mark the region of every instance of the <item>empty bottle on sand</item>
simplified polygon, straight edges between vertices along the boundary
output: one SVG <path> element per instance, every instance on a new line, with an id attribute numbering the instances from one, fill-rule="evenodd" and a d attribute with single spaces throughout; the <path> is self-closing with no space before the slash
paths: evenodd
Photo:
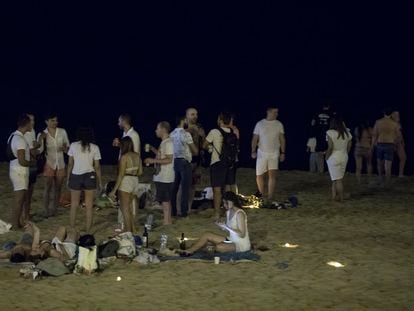
<path id="1" fill-rule="evenodd" d="M 147 228 L 145 226 L 142 240 L 143 244 L 143 247 L 148 248 L 148 240 L 149 240 Z"/>
<path id="2" fill-rule="evenodd" d="M 184 233 L 182 233 L 180 241 L 180 249 L 182 250 L 186 250 L 186 246 L 185 237 Z"/>

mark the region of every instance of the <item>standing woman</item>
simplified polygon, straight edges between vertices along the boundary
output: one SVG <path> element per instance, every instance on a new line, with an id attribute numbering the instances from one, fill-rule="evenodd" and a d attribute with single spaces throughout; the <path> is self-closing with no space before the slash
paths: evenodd
<path id="1" fill-rule="evenodd" d="M 348 160 L 348 154 L 352 145 L 352 136 L 341 118 L 335 116 L 330 123 L 330 128 L 327 132 L 328 149 L 326 153 L 326 160 L 332 182 L 332 200 L 342 202 L 344 197 L 343 180 Z"/>
<path id="2" fill-rule="evenodd" d="M 399 111 L 394 111 L 391 116 L 392 119 L 399 124 L 400 133 L 400 137 L 396 143 L 396 151 L 400 162 L 399 165 L 399 177 L 404 177 L 405 164 L 406 164 L 407 157 L 405 149 L 405 143 L 404 138 L 402 134 L 402 129 L 400 119 L 400 115 Z"/>
<path id="3" fill-rule="evenodd" d="M 117 181 L 112 191 L 109 195 L 111 198 L 115 199 L 117 190 L 120 202 L 120 206 L 124 220 L 124 232 L 135 232 L 134 220 L 132 212 L 132 203 L 135 195 L 137 195 L 139 186 L 138 177 L 141 173 L 142 169 L 142 163 L 139 154 L 134 151 L 134 145 L 132 140 L 129 136 L 125 136 L 120 141 L 120 150 L 121 156 L 119 161 Z"/>
<path id="4" fill-rule="evenodd" d="M 90 232 L 92 226 L 93 204 L 95 193 L 98 187 L 102 190 L 102 183 L 100 163 L 101 157 L 100 151 L 98 146 L 94 144 L 94 133 L 92 127 L 79 127 L 77 134 L 78 141 L 71 144 L 68 153 L 69 157 L 68 172 L 68 186 L 71 190 L 71 201 L 70 222 L 71 228 L 75 227 L 77 209 L 80 204 L 80 199 L 81 193 L 83 190 L 85 194 L 86 214 L 86 232 Z"/>
<path id="5" fill-rule="evenodd" d="M 361 183 L 361 174 L 364 160 L 366 162 L 367 170 L 368 177 L 371 177 L 373 169 L 372 160 L 373 155 L 372 152 L 372 146 L 373 130 L 372 126 L 370 126 L 369 122 L 363 122 L 356 127 L 354 133 L 356 142 L 354 154 L 356 163 L 356 176 L 359 183 Z"/>

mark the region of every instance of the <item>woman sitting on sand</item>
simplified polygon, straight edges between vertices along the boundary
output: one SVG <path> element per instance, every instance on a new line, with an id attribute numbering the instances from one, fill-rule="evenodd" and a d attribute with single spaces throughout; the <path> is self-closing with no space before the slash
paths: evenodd
<path id="1" fill-rule="evenodd" d="M 132 204 L 134 197 L 138 192 L 139 183 L 138 178 L 139 173 L 142 164 L 138 153 L 134 152 L 133 146 L 133 142 L 130 137 L 126 136 L 120 140 L 121 157 L 119 161 L 117 181 L 112 191 L 109 195 L 110 198 L 115 199 L 117 190 L 120 201 L 120 206 L 124 221 L 124 228 L 125 232 L 135 232 L 133 213 L 132 215 Z"/>
<path id="2" fill-rule="evenodd" d="M 344 197 L 343 180 L 348 160 L 348 154 L 351 148 L 352 142 L 352 137 L 341 118 L 335 117 L 330 124 L 330 130 L 327 131 L 328 149 L 326 153 L 326 160 L 332 182 L 332 199 L 338 201 L 342 202 Z"/>
<path id="3" fill-rule="evenodd" d="M 227 238 L 223 236 L 212 233 L 204 233 L 200 239 L 190 248 L 182 253 L 184 256 L 190 256 L 195 252 L 206 246 L 209 242 L 214 244 L 217 252 L 242 252 L 249 251 L 251 247 L 247 225 L 247 215 L 242 209 L 237 195 L 233 192 L 226 192 L 223 196 L 223 205 L 226 212 L 226 222 L 215 222 L 222 230 L 229 232 Z"/>

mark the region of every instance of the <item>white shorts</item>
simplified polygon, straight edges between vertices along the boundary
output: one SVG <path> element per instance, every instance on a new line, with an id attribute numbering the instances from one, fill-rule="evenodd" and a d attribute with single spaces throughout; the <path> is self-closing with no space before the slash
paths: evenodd
<path id="1" fill-rule="evenodd" d="M 63 250 L 62 249 L 63 247 L 69 258 L 67 259 L 71 259 L 75 258 L 76 254 L 77 246 L 74 242 L 75 241 L 68 240 L 64 240 L 66 241 L 62 242 L 56 237 L 54 237 L 52 241 L 52 243 L 57 251 L 62 254 L 64 254 Z"/>
<path id="2" fill-rule="evenodd" d="M 17 191 L 28 190 L 29 184 L 29 168 L 23 167 L 13 167 L 15 168 L 10 168 L 10 174 L 9 172 L 10 179 L 13 185 L 14 191 Z"/>
<path id="3" fill-rule="evenodd" d="M 265 153 L 259 150 L 258 150 L 257 154 L 256 169 L 256 174 L 257 176 L 262 175 L 264 174 L 270 170 L 278 170 L 279 168 L 279 153 Z"/>
<path id="4" fill-rule="evenodd" d="M 138 195 L 139 189 L 139 181 L 137 176 L 129 176 L 127 175 L 123 177 L 121 184 L 118 190 L 123 192 L 130 193 L 137 195 Z"/>
<path id="5" fill-rule="evenodd" d="M 328 168 L 330 175 L 332 181 L 343 179 L 345 173 L 348 160 L 348 155 L 345 153 L 336 153 L 336 152 L 331 155 L 327 161 Z"/>

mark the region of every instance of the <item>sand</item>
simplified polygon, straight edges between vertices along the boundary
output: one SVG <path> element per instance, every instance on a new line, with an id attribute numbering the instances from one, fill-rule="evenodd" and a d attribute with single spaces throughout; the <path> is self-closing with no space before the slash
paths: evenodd
<path id="1" fill-rule="evenodd" d="M 259 253 L 263 258 L 258 262 L 215 265 L 209 262 L 170 262 L 149 266 L 141 266 L 136 263 L 126 263 L 119 260 L 102 273 L 89 276 L 68 275 L 57 278 L 50 277 L 35 281 L 19 278 L 19 267 L 0 265 L 0 310 L 27 310 L 35 308 L 42 310 L 294 310 L 414 310 L 414 254 L 413 250 L 414 200 L 414 181 L 413 177 L 396 180 L 391 192 L 365 185 L 358 189 L 354 175 L 350 174 L 346 176 L 346 189 L 352 196 L 343 204 L 332 204 L 329 199 L 329 179 L 327 175 L 318 175 L 296 171 L 283 171 L 279 175 L 278 195 L 281 200 L 295 193 L 301 202 L 300 208 L 287 210 L 247 210 L 252 243 L 269 247 L 269 251 Z M 212 210 L 207 209 L 166 228 L 159 226 L 150 235 L 151 242 L 158 246 L 160 232 L 167 233 L 170 238 L 170 246 L 178 246 L 172 240 L 183 232 L 189 237 L 195 238 L 206 230 L 218 232 L 211 220 Z M 6 164 L 0 164 L 0 219 L 8 220 L 10 207 L 13 198 Z M 95 213 L 96 236 L 99 241 L 111 234 L 116 220 L 116 210 L 105 209 Z M 43 237 L 51 238 L 58 225 L 66 225 L 69 219 L 68 210 L 61 209 L 57 217 L 37 222 Z M 240 192 L 249 195 L 255 191 L 254 169 L 240 169 L 238 176 Z M 41 213 L 43 184 L 41 180 L 36 186 L 33 207 L 34 213 Z M 12 232 L 0 236 L 0 244 L 19 237 L 20 233 Z M 105 180 L 113 179 L 114 167 L 104 167 Z M 344 264 L 345 268 L 337 268 L 326 265 L 327 261 L 337 261 Z M 141 224 L 149 211 L 140 210 L 138 220 Z M 286 242 L 299 245 L 297 249 L 279 247 Z M 82 227 L 84 214 L 81 210 L 78 215 L 78 224 Z M 208 185 L 208 172 L 203 175 L 203 184 Z M 149 169 L 142 180 L 150 180 Z M 156 218 L 159 224 L 160 216 L 158 212 Z M 115 281 L 121 275 L 122 281 Z M 139 234 L 143 227 L 139 224 Z"/>

